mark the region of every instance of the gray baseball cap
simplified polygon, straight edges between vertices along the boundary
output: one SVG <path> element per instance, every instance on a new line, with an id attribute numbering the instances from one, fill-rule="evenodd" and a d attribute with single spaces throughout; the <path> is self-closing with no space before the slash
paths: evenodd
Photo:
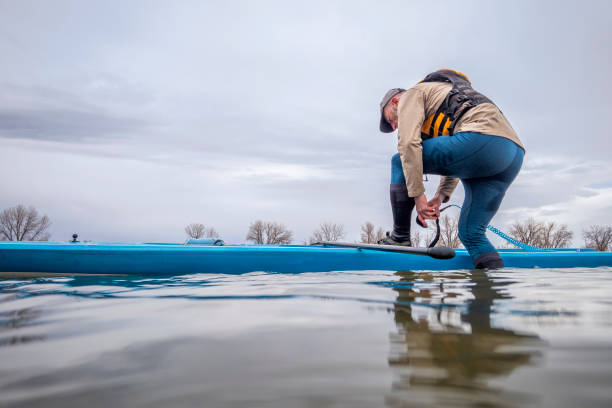
<path id="1" fill-rule="evenodd" d="M 380 121 L 380 131 L 384 133 L 389 133 L 393 132 L 393 128 L 391 126 L 386 120 L 384 116 L 384 109 L 391 99 L 398 94 L 405 91 L 405 89 L 399 88 L 393 88 L 388 91 L 384 96 L 380 104 L 380 112 L 381 116 Z"/>

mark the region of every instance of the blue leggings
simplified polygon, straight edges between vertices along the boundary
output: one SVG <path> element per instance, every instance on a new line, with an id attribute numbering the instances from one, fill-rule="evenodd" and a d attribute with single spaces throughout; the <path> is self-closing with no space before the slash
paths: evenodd
<path id="1" fill-rule="evenodd" d="M 499 208 L 506 191 L 520 170 L 524 154 L 523 149 L 509 139 L 501 137 L 471 132 L 461 132 L 451 136 L 442 136 L 422 141 L 423 173 L 457 177 L 463 182 L 465 197 L 460 215 L 458 228 L 459 238 L 477 265 L 477 258 L 483 259 L 494 254 L 498 257 L 497 252 L 487 238 L 485 232 L 487 226 Z M 391 184 L 405 183 L 399 152 L 392 159 Z"/>

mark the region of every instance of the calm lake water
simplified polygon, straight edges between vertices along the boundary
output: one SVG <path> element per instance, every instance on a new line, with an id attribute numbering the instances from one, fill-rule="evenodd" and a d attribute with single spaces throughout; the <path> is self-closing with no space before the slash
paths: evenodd
<path id="1" fill-rule="evenodd" d="M 61 407 L 373 407 L 475 406 L 488 407 L 583 407 L 612 406 L 612 268 L 589 269 L 416 272 L 368 271 L 287 275 L 259 273 L 238 276 L 205 274 L 163 278 L 109 276 L 85 277 L 0 278 L 0 406 Z"/>

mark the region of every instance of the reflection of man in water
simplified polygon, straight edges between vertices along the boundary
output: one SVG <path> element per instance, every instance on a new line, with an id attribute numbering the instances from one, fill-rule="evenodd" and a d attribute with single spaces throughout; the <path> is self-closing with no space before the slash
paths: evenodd
<path id="1" fill-rule="evenodd" d="M 518 334 L 510 330 L 491 327 L 491 310 L 494 300 L 509 298 L 498 289 L 513 282 L 492 282 L 484 270 L 473 270 L 466 274 L 444 275 L 436 286 L 436 275 L 428 273 L 398 272 L 401 277 L 396 289 L 398 296 L 395 311 L 395 319 L 399 333 L 392 338 L 392 349 L 389 361 L 400 378 L 394 381 L 393 392 L 387 399 L 388 406 L 461 405 L 471 406 L 477 404 L 507 405 L 512 399 L 528 397 L 520 394 L 504 392 L 489 385 L 488 380 L 501 375 L 507 375 L 517 368 L 531 362 L 536 352 L 524 349 L 525 345 L 535 347 L 540 341 L 537 337 Z M 449 304 L 467 304 L 467 311 Z M 461 300 L 471 295 L 472 300 Z M 431 285 L 421 281 L 432 281 Z M 423 283 L 415 286 L 414 281 Z"/>

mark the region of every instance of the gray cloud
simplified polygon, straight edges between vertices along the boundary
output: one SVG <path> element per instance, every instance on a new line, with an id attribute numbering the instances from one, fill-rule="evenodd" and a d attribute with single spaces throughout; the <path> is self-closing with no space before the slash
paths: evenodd
<path id="1" fill-rule="evenodd" d="M 68 142 L 95 141 L 100 138 L 104 138 L 126 134 L 136 131 L 142 131 L 146 124 L 142 121 L 129 118 L 120 118 L 94 112 L 59 110 L 0 110 L 0 137 L 32 139 L 37 140 L 51 140 Z"/>

